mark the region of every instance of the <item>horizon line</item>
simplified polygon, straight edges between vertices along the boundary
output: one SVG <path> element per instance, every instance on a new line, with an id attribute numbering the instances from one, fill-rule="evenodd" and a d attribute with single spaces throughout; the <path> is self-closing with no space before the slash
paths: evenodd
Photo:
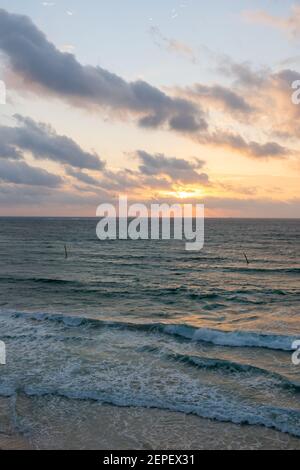
<path id="1" fill-rule="evenodd" d="M 0 215 L 0 219 L 74 219 L 93 219 L 98 220 L 104 217 L 94 216 L 50 216 L 52 215 L 47 216 L 25 215 L 27 216 L 11 215 Z M 300 217 L 237 217 L 239 216 L 233 217 L 211 217 L 209 216 L 204 218 L 207 220 L 300 220 Z M 128 219 L 133 219 L 136 217 L 128 217 Z M 120 219 L 120 217 L 118 216 L 115 218 Z M 146 218 L 151 219 L 151 216 Z M 166 217 L 160 217 L 162 219 Z M 172 219 L 175 217 L 171 217 Z"/>

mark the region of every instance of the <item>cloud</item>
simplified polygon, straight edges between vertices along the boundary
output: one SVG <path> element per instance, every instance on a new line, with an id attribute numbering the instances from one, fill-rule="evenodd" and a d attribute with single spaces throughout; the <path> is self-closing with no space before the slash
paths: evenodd
<path id="1" fill-rule="evenodd" d="M 268 68 L 261 68 L 255 71 L 248 62 L 237 63 L 226 57 L 218 56 L 218 70 L 225 75 L 234 79 L 234 83 L 229 87 L 217 85 L 209 86 L 196 84 L 185 89 L 177 89 L 178 93 L 192 100 L 198 100 L 208 116 L 211 111 L 221 111 L 224 116 L 218 114 L 218 121 L 215 125 L 215 131 L 212 130 L 214 122 L 210 120 L 211 129 L 207 132 L 191 137 L 203 144 L 207 144 L 229 148 L 251 158 L 265 157 L 272 158 L 294 157 L 299 155 L 299 151 L 290 148 L 284 144 L 287 140 L 296 141 L 300 138 L 300 106 L 295 106 L 292 102 L 292 83 L 296 80 L 300 80 L 300 73 L 290 69 L 286 69 L 275 72 Z M 247 138 L 247 131 L 251 135 L 265 135 L 265 142 L 256 142 L 253 138 Z M 240 124 L 249 126 L 243 132 L 244 136 L 237 131 L 227 130 L 236 128 Z M 219 124 L 224 122 L 223 129 Z M 209 106 L 205 110 L 205 103 Z"/>
<path id="2" fill-rule="evenodd" d="M 153 191 L 174 191 L 178 185 L 189 185 L 189 187 L 197 185 L 210 185 L 208 174 L 200 171 L 206 163 L 198 159 L 194 159 L 190 161 L 184 159 L 172 157 L 168 157 L 163 154 L 151 154 L 143 150 L 139 150 L 132 155 L 138 160 L 139 165 L 137 170 L 130 169 L 126 168 L 117 170 L 113 170 L 105 168 L 97 177 L 92 177 L 86 173 L 70 167 L 66 167 L 66 173 L 85 185 L 87 190 L 94 191 L 98 189 L 110 192 L 110 194 L 128 192 L 132 194 L 146 194 L 153 193 Z"/>
<path id="3" fill-rule="evenodd" d="M 283 158 L 288 156 L 293 152 L 286 147 L 284 147 L 275 142 L 268 142 L 263 144 L 253 141 L 247 141 L 240 135 L 222 131 L 218 131 L 208 136 L 203 137 L 203 140 L 199 139 L 200 142 L 212 145 L 224 147 L 239 152 L 248 156 L 252 158 Z"/>
<path id="4" fill-rule="evenodd" d="M 290 15 L 286 17 L 279 17 L 271 14 L 263 10 L 253 11 L 244 12 L 244 17 L 250 21 L 273 27 L 280 30 L 287 32 L 291 37 L 300 37 L 300 5 L 293 5 L 291 9 Z"/>
<path id="5" fill-rule="evenodd" d="M 271 199 L 249 198 L 244 199 L 209 197 L 205 199 L 205 207 L 208 209 L 212 209 L 217 210 L 224 214 L 224 212 L 233 217 L 274 218 L 278 217 L 287 218 L 300 218 L 300 199 L 296 198 L 285 201 L 280 201 Z"/>
<path id="6" fill-rule="evenodd" d="M 286 68 L 275 72 L 271 70 L 265 71 L 262 78 L 262 73 L 257 72 L 257 80 L 255 85 L 251 86 L 244 81 L 240 81 L 240 88 L 246 100 L 256 111 L 250 116 L 253 129 L 263 130 L 267 135 L 273 139 L 281 139 L 281 141 L 285 141 L 289 139 L 296 142 L 300 136 L 300 127 L 299 123 L 300 113 L 300 106 L 295 106 L 292 102 L 292 95 L 294 91 L 292 88 L 293 81 L 300 80 L 300 73 L 294 70 Z M 284 153 L 293 155 L 297 153 L 286 148 Z M 255 72 L 252 71 L 253 82 L 255 82 Z"/>
<path id="7" fill-rule="evenodd" d="M 73 190 L 58 189 L 54 190 L 49 188 L 38 186 L 15 185 L 10 183 L 0 185 L 0 214 L 31 215 L 39 215 L 44 214 L 56 216 L 61 215 L 88 216 L 86 215 L 95 216 L 95 209 L 99 204 L 104 202 L 117 203 L 116 196 L 104 191 L 100 189 L 93 193 L 80 193 Z M 300 217 L 300 198 L 293 198 L 283 201 L 269 198 L 247 197 L 243 198 L 237 197 L 222 197 L 204 196 L 199 202 L 199 198 L 193 198 L 185 199 L 184 203 L 196 204 L 200 202 L 205 204 L 207 214 L 212 216 L 243 217 L 260 217 L 264 218 L 268 217 L 272 218 L 279 217 L 287 218 Z M 163 197 L 156 196 L 153 200 L 153 196 L 135 199 L 133 195 L 130 196 L 130 202 L 138 201 L 142 201 L 150 203 L 154 201 L 161 203 L 165 202 L 171 204 L 184 201 L 178 199 L 174 193 L 175 196 Z M 38 208 L 36 202 L 39 202 Z"/>
<path id="8" fill-rule="evenodd" d="M 222 110 L 230 113 L 234 115 L 238 113 L 239 114 L 249 115 L 255 111 L 253 107 L 248 103 L 246 102 L 245 98 L 230 88 L 219 85 L 208 86 L 199 83 L 182 90 L 178 89 L 178 92 L 184 94 L 182 95 L 192 100 L 200 101 L 202 106 L 205 102 L 211 105 L 216 106 L 220 105 Z"/>
<path id="9" fill-rule="evenodd" d="M 196 55 L 194 51 L 191 47 L 184 43 L 175 39 L 169 38 L 163 35 L 159 27 L 155 26 L 151 26 L 149 31 L 155 43 L 159 48 L 163 48 L 167 50 L 167 51 L 171 53 L 175 53 L 176 55 L 181 56 L 195 64 L 197 63 L 197 59 Z"/>
<path id="10" fill-rule="evenodd" d="M 224 56 L 218 59 L 217 71 L 228 77 L 232 77 L 236 80 L 236 84 L 251 88 L 261 87 L 265 83 L 271 71 L 267 68 L 262 68 L 258 70 L 254 70 L 248 62 L 243 62 L 241 63 L 233 61 L 229 56 Z"/>
<path id="11" fill-rule="evenodd" d="M 292 91 L 291 87 L 293 80 L 300 80 L 300 73 L 290 70 L 285 70 L 275 73 L 270 68 L 261 68 L 255 71 L 248 62 L 238 63 L 234 62 L 230 57 L 218 55 L 215 59 L 218 71 L 234 80 L 232 85 L 226 86 L 217 84 L 211 85 L 196 83 L 185 88 L 177 87 L 174 91 L 177 95 L 200 104 L 205 113 L 210 126 L 206 132 L 190 135 L 192 139 L 204 145 L 227 148 L 250 158 L 280 158 L 296 156 L 297 151 L 282 143 L 288 139 L 298 139 L 300 135 L 299 119 L 300 115 L 300 106 L 294 106 L 291 101 Z M 258 142 L 253 138 L 254 134 L 262 136 Z M 247 137 L 248 132 L 252 138 Z"/>
<path id="12" fill-rule="evenodd" d="M 12 183 L 20 185 L 41 186 L 51 188 L 55 188 L 61 185 L 63 181 L 61 177 L 50 173 L 45 170 L 38 168 L 33 167 L 22 161 L 14 161 L 0 160 L 0 181 L 5 182 Z"/>
<path id="13" fill-rule="evenodd" d="M 134 191 L 145 187 L 145 182 L 143 176 L 140 172 L 126 168 L 119 170 L 114 171 L 106 169 L 103 173 L 102 177 L 99 182 L 100 187 L 105 190 L 120 192 L 129 191 Z"/>
<path id="14" fill-rule="evenodd" d="M 3 141 L 6 137 L 5 133 L 6 135 L 5 129 L 0 127 L 0 159 L 4 158 L 7 159 L 19 160 L 23 158 L 23 156 L 21 152 L 17 149 Z"/>
<path id="15" fill-rule="evenodd" d="M 91 215 L 95 215 L 95 208 L 101 201 L 109 199 L 108 195 L 100 192 L 99 190 L 98 194 L 84 194 L 60 188 L 50 188 L 39 186 L 31 186 L 12 184 L 13 183 L 6 184 L 4 183 L 0 185 L 0 213 L 9 215 L 13 213 L 17 215 L 32 214 L 40 215 L 53 214 L 53 216 L 73 214 L 80 215 L 80 210 L 83 210 L 82 215 L 86 214 L 87 209 L 91 211 Z"/>
<path id="16" fill-rule="evenodd" d="M 164 175 L 170 177 L 173 182 L 187 183 L 192 184 L 198 183 L 205 184 L 209 183 L 208 175 L 204 173 L 198 173 L 198 170 L 202 168 L 204 164 L 204 161 L 197 160 L 192 163 L 186 160 L 173 157 L 167 157 L 163 154 L 157 154 L 153 155 L 141 150 L 136 153 L 140 162 L 139 170 L 143 175 L 150 176 Z"/>
<path id="17" fill-rule="evenodd" d="M 85 184 L 95 186 L 99 186 L 100 180 L 90 176 L 82 171 L 78 170 L 76 170 L 72 167 L 67 167 L 66 169 L 66 173 L 79 181 Z"/>
<path id="18" fill-rule="evenodd" d="M 142 80 L 130 82 L 100 67 L 84 66 L 77 61 L 74 55 L 59 51 L 33 23 L 28 17 L 9 13 L 0 8 L 0 48 L 5 54 L 13 72 L 21 78 L 28 89 L 36 93 L 49 93 L 77 106 L 110 112 L 122 119 L 136 119 L 139 125 L 146 128 L 165 128 L 182 133 L 197 142 L 233 149 L 251 158 L 278 158 L 290 155 L 293 151 L 274 141 L 280 137 L 279 131 L 287 133 L 294 129 L 299 136 L 300 132 L 295 115 L 299 117 L 299 110 L 291 110 L 290 89 L 279 74 L 275 75 L 269 69 L 254 71 L 247 62 L 239 64 L 224 56 L 218 58 L 218 70 L 235 80 L 234 86 L 230 87 L 216 84 L 211 86 L 197 84 L 187 90 L 175 90 L 164 92 Z M 104 164 L 96 154 L 85 152 L 72 140 L 64 136 L 57 135 L 54 130 L 43 124 L 20 118 L 17 132 L 9 131 L 13 136 L 13 141 L 3 140 L 12 144 L 10 148 L 2 149 L 10 152 L 11 158 L 20 159 L 20 151 L 29 151 L 37 158 L 46 158 L 82 169 L 99 170 L 104 168 Z M 266 142 L 259 142 L 227 130 L 232 123 L 229 118 L 242 123 L 251 123 L 252 127 L 247 130 L 252 134 L 264 133 Z M 226 128 L 216 132 L 221 123 Z M 0 144 L 0 159 L 3 154 Z M 219 116 L 220 108 L 223 115 Z M 282 122 L 288 117 L 287 123 Z M 219 120 L 216 125 L 216 115 Z"/>
<path id="19" fill-rule="evenodd" d="M 17 127 L 0 127 L 0 137 L 5 140 L 5 145 L 0 144 L 0 156 L 8 158 L 22 158 L 22 152 L 29 152 L 37 159 L 46 159 L 69 165 L 83 169 L 100 170 L 104 168 L 104 164 L 101 160 L 98 155 L 86 152 L 81 149 L 78 144 L 68 137 L 59 135 L 56 132 L 51 126 L 41 123 L 37 123 L 32 119 L 18 115 L 14 115 L 18 125 Z"/>
<path id="20" fill-rule="evenodd" d="M 256 219 L 259 218 L 300 218 L 300 201 L 299 197 L 289 199 L 284 201 L 270 198 L 248 197 L 219 197 L 207 195 L 200 198 L 195 197 L 185 198 L 183 203 L 195 205 L 200 202 L 204 204 L 206 213 L 207 214 L 212 217 L 227 217 L 250 218 Z M 178 198 L 168 196 L 164 198 L 160 198 L 160 203 L 164 202 L 170 204 L 181 202 Z"/>
<path id="21" fill-rule="evenodd" d="M 86 66 L 81 65 L 72 54 L 60 52 L 34 24 L 28 17 L 9 13 L 0 8 L 0 49 L 7 55 L 12 70 L 26 82 L 27 87 L 36 92 L 43 90 L 59 96 L 75 105 L 96 108 L 102 107 L 123 115 L 127 114 L 136 116 L 140 125 L 152 128 L 166 126 L 173 130 L 187 132 L 194 132 L 205 129 L 207 125 L 201 110 L 192 103 L 183 99 L 170 97 L 160 90 L 141 80 L 133 82 L 128 82 L 116 75 L 100 67 Z"/>

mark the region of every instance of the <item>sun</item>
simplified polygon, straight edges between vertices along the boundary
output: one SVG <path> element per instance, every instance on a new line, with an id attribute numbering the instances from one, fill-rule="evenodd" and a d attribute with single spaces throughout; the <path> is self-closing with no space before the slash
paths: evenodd
<path id="1" fill-rule="evenodd" d="M 160 193 L 166 196 L 171 197 L 178 200 L 199 199 L 204 197 L 205 193 L 203 189 L 201 188 L 194 188 L 188 187 L 190 188 L 177 187 L 179 188 L 174 188 L 173 191 L 164 192 Z"/>
<path id="2" fill-rule="evenodd" d="M 174 192 L 174 195 L 176 198 L 184 200 L 184 199 L 188 199 L 200 197 L 203 197 L 203 190 L 198 188 L 196 189 L 181 189 L 181 188 Z"/>
<path id="3" fill-rule="evenodd" d="M 186 199 L 192 197 L 194 194 L 194 192 L 182 191 L 180 191 L 176 193 L 176 196 L 180 199 Z"/>

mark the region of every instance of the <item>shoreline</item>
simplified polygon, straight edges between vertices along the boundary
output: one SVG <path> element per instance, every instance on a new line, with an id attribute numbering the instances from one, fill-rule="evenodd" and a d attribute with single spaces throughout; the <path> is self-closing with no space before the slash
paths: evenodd
<path id="1" fill-rule="evenodd" d="M 21 394 L 15 401 L 13 411 L 10 398 L 0 398 L 0 450 L 160 450 L 172 450 L 300 450 L 300 439 L 274 430 L 258 426 L 242 425 L 218 422 L 192 415 L 155 409 L 118 407 L 90 401 L 72 400 L 59 397 L 30 397 Z"/>
<path id="2" fill-rule="evenodd" d="M 0 451 L 11 450 L 33 450 L 33 448 L 30 443 L 30 442 L 25 439 L 21 436 L 17 435 L 11 435 L 1 434 L 0 432 Z"/>

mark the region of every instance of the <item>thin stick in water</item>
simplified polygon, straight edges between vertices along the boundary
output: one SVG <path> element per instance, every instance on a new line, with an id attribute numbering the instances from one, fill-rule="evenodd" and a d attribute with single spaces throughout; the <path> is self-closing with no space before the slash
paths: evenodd
<path id="1" fill-rule="evenodd" d="M 250 263 L 250 262 L 245 252 L 244 255 L 244 256 L 246 260 L 248 266 Z"/>

